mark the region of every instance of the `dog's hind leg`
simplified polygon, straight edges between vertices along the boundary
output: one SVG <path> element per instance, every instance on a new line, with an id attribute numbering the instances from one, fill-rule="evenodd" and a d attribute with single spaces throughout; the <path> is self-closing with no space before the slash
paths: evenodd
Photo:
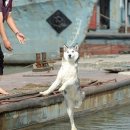
<path id="1" fill-rule="evenodd" d="M 67 108 L 67 112 L 69 116 L 71 125 L 71 130 L 77 130 L 77 129 L 74 122 L 73 112 L 72 108 Z"/>
<path id="2" fill-rule="evenodd" d="M 71 130 L 77 130 L 76 125 L 75 127 L 74 117 L 73 104 L 68 98 L 66 99 L 65 99 L 67 110 L 68 115 L 70 120 L 71 126 Z"/>

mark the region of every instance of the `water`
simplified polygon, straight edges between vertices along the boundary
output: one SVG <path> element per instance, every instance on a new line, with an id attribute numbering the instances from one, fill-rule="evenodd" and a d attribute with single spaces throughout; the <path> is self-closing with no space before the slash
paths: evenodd
<path id="1" fill-rule="evenodd" d="M 101 111 L 97 113 L 89 115 L 85 115 L 82 117 L 75 119 L 75 120 L 78 130 L 130 130 L 130 105 L 126 106 L 125 106 L 118 108 L 114 108 L 111 110 L 107 110 Z M 61 122 L 58 122 L 55 124 L 50 125 L 46 126 L 36 126 L 31 128 L 25 129 L 23 130 L 70 130 L 70 125 L 69 121 L 65 121 Z"/>
<path id="2" fill-rule="evenodd" d="M 22 72 L 31 71 L 32 70 L 32 66 L 30 65 L 31 66 L 28 65 L 26 66 L 5 66 L 4 69 L 4 75 L 18 73 Z"/>

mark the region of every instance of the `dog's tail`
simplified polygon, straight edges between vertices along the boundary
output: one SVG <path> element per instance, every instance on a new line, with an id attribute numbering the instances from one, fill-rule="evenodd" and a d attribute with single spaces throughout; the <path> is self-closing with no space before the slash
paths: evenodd
<path id="1" fill-rule="evenodd" d="M 85 97 L 85 92 L 83 91 L 79 91 L 73 103 L 74 104 L 74 108 L 80 108 L 80 106 L 81 106 L 83 101 Z"/>

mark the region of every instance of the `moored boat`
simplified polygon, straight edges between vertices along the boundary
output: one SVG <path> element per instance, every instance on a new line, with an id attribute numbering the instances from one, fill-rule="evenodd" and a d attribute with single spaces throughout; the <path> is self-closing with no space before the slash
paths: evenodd
<path id="1" fill-rule="evenodd" d="M 20 1 L 18 0 L 14 0 L 13 15 L 13 16 L 16 21 L 16 23 L 20 29 L 26 36 L 26 44 L 24 45 L 19 45 L 18 41 L 15 38 L 11 32 L 10 34 L 10 30 L 7 30 L 8 35 L 12 43 L 13 48 L 13 52 L 9 53 L 5 50 L 4 49 L 5 61 L 7 63 L 27 63 L 34 62 L 35 60 L 35 54 L 37 53 L 46 52 L 49 58 L 55 58 L 59 56 L 59 48 L 63 46 L 65 44 L 71 46 L 75 44 L 81 44 L 85 38 L 90 18 L 92 14 L 93 8 L 97 0 L 44 0 L 40 0 L 34 1 L 24 0 Z"/>

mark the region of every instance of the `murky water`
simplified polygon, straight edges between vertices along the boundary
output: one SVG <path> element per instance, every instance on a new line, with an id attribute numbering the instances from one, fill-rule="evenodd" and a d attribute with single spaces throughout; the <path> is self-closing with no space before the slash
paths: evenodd
<path id="1" fill-rule="evenodd" d="M 130 105 L 127 106 L 125 106 L 118 108 L 117 108 L 110 110 L 101 111 L 97 113 L 93 114 L 86 116 L 88 115 L 75 119 L 78 130 L 130 130 Z M 58 122 L 55 124 L 50 125 L 46 126 L 39 126 L 41 127 L 36 126 L 31 128 L 25 129 L 28 130 L 70 130 L 70 125 L 69 121 L 65 121 L 61 122 Z"/>
<path id="2" fill-rule="evenodd" d="M 18 73 L 22 72 L 31 71 L 32 70 L 32 66 L 31 65 L 28 65 L 24 66 L 5 66 L 4 69 L 4 75 Z"/>

